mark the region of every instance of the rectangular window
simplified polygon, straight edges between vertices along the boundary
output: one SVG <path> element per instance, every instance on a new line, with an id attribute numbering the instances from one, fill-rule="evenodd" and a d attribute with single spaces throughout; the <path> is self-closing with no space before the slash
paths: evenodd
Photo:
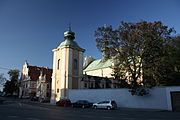
<path id="1" fill-rule="evenodd" d="M 60 59 L 58 59 L 57 69 L 59 70 L 60 68 Z"/>
<path id="2" fill-rule="evenodd" d="M 85 82 L 84 87 L 87 88 L 87 83 L 86 84 Z"/>
<path id="3" fill-rule="evenodd" d="M 74 59 L 74 69 L 77 69 L 78 68 L 78 64 L 77 59 Z"/>
<path id="4" fill-rule="evenodd" d="M 91 83 L 91 88 L 93 88 L 93 83 Z"/>

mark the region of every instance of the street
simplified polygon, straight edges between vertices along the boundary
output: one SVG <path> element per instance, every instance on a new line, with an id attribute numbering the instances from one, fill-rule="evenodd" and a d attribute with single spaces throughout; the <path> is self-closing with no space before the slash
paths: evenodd
<path id="1" fill-rule="evenodd" d="M 66 107 L 62 107 L 46 104 L 41 104 L 30 102 L 32 103 L 21 101 L 23 100 L 6 100 L 5 104 L 0 104 L 0 120 L 81 120 L 93 120 L 91 119 L 100 120 L 180 120 L 180 113 L 178 112 L 160 111 L 156 110 L 152 110 L 132 109 L 127 109 L 121 108 L 117 110 L 112 110 L 96 109 L 98 110 L 87 108 L 88 109 L 76 108 Z"/>

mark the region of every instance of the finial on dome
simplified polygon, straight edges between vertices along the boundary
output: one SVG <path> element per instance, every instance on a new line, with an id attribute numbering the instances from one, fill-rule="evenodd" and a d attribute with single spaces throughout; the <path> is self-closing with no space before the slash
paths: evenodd
<path id="1" fill-rule="evenodd" d="M 71 31 L 71 22 L 69 22 L 68 32 L 69 31 Z"/>
<path id="2" fill-rule="evenodd" d="M 71 23 L 69 23 L 69 26 L 67 31 L 65 33 L 64 31 L 64 36 L 65 40 L 74 40 L 75 38 L 75 34 L 76 33 L 72 32 L 71 27 Z"/>

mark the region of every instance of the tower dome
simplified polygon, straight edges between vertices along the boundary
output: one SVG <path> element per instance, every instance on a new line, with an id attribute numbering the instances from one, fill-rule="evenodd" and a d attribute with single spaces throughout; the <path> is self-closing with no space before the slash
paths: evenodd
<path id="1" fill-rule="evenodd" d="M 74 40 L 75 38 L 75 33 L 71 31 L 71 30 L 70 26 L 69 29 L 65 32 L 64 33 L 64 39 L 67 40 Z"/>
<path id="2" fill-rule="evenodd" d="M 79 46 L 74 40 L 75 38 L 75 33 L 71 31 L 71 30 L 70 26 L 66 32 L 64 32 L 64 38 L 65 40 L 57 47 L 61 47 L 66 46 L 77 49 L 82 51 L 86 51 L 80 47 Z"/>

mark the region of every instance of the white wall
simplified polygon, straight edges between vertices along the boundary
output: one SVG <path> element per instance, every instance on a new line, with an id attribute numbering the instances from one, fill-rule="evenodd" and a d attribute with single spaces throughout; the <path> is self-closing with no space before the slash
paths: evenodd
<path id="1" fill-rule="evenodd" d="M 129 108 L 140 108 L 157 109 L 168 110 L 172 110 L 171 103 L 171 99 L 170 92 L 173 91 L 180 91 L 180 87 L 156 87 L 151 89 L 150 90 L 150 94 L 145 96 L 132 96 L 130 92 L 128 90 L 130 89 L 98 89 L 74 90 L 69 90 L 69 97 L 72 102 L 82 99 L 88 100 L 92 102 L 97 102 L 103 100 L 114 100 L 117 102 L 118 106 L 118 107 Z"/>

